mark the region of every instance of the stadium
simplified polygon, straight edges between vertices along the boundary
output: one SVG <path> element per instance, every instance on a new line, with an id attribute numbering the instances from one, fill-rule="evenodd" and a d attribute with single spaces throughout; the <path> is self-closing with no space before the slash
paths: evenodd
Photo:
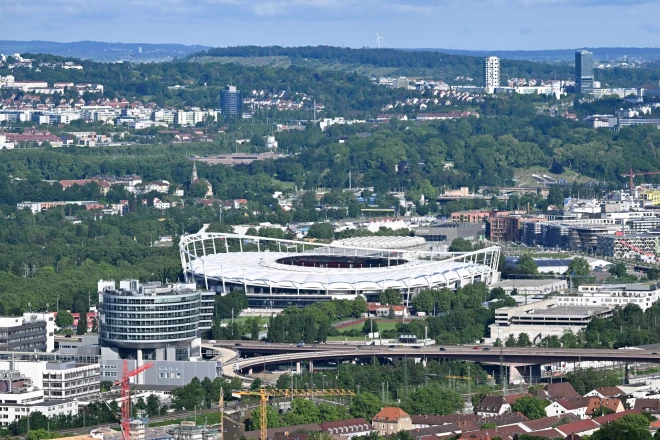
<path id="1" fill-rule="evenodd" d="M 281 309 L 293 306 L 304 307 L 316 302 L 334 299 L 354 299 L 358 294 L 374 301 L 385 289 L 395 289 L 401 292 L 405 305 L 418 292 L 426 289 L 447 287 L 453 289 L 475 282 L 496 283 L 498 279 L 499 247 L 491 247 L 472 252 L 456 254 L 432 251 L 423 245 L 400 249 L 347 245 L 340 243 L 324 244 L 236 234 L 207 232 L 204 227 L 199 233 L 182 236 L 179 246 L 182 267 L 187 281 L 194 281 L 201 287 L 224 294 L 237 289 L 245 290 L 251 309 Z"/>

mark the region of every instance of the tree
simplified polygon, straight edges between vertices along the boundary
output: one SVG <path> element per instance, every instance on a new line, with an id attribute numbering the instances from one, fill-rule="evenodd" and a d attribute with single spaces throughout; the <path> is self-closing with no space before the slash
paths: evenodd
<path id="1" fill-rule="evenodd" d="M 91 332 L 94 333 L 98 333 L 98 318 L 96 317 L 94 317 L 92 321 L 92 325 Z"/>
<path id="2" fill-rule="evenodd" d="M 524 254 L 519 258 L 516 270 L 517 273 L 528 275 L 533 275 L 538 274 L 538 267 L 536 263 L 530 255 Z"/>
<path id="3" fill-rule="evenodd" d="M 588 282 L 587 276 L 588 278 L 591 271 L 588 263 L 585 259 L 580 257 L 576 257 L 570 262 L 566 275 L 573 277 L 578 277 L 573 279 L 573 284 L 576 286 Z"/>
<path id="4" fill-rule="evenodd" d="M 151 394 L 147 397 L 146 404 L 146 410 L 148 415 L 152 417 L 159 415 L 161 406 L 160 402 L 160 398 L 155 394 Z"/>
<path id="5" fill-rule="evenodd" d="M 577 369 L 566 375 L 566 379 L 575 389 L 579 394 L 583 395 L 591 390 L 602 387 L 608 387 L 620 385 L 620 379 L 615 371 L 603 371 L 592 368 L 587 368 L 585 369 Z"/>
<path id="6" fill-rule="evenodd" d="M 253 318 L 251 324 L 251 339 L 254 340 L 258 340 L 259 338 L 259 319 L 257 318 Z"/>
<path id="7" fill-rule="evenodd" d="M 451 389 L 444 388 L 437 384 L 430 384 L 429 386 L 417 389 L 404 398 L 402 402 L 402 409 L 410 414 L 435 415 L 445 415 L 453 413 L 463 409 L 464 403 L 462 396 L 457 392 Z"/>
<path id="8" fill-rule="evenodd" d="M 533 344 L 532 343 L 527 333 L 520 333 L 518 336 L 517 346 L 520 347 L 529 347 Z"/>
<path id="9" fill-rule="evenodd" d="M 395 313 L 393 308 L 391 307 L 390 306 L 388 313 L 388 318 L 390 319 L 394 319 L 395 317 Z"/>
<path id="10" fill-rule="evenodd" d="M 632 440 L 650 440 L 653 438 L 648 430 L 650 422 L 644 415 L 638 414 L 628 414 L 614 421 L 604 425 L 589 438 L 592 440 L 617 440 L 621 439 Z"/>
<path id="11" fill-rule="evenodd" d="M 508 338 L 505 341 L 505 347 L 515 347 L 517 346 L 517 342 L 516 337 L 512 334 L 510 334 Z"/>
<path id="12" fill-rule="evenodd" d="M 627 268 L 625 264 L 621 263 L 615 263 L 615 264 L 609 267 L 608 272 L 614 276 L 621 278 L 627 276 Z"/>
<path id="13" fill-rule="evenodd" d="M 332 240 L 334 237 L 334 227 L 329 223 L 315 223 L 308 228 L 307 237 L 322 240 Z"/>
<path id="14" fill-rule="evenodd" d="M 599 407 L 594 409 L 593 411 L 592 418 L 594 418 L 606 415 L 615 413 L 615 411 L 605 406 L 601 406 Z"/>
<path id="15" fill-rule="evenodd" d="M 382 404 L 380 398 L 374 394 L 367 392 L 363 392 L 353 397 L 350 404 L 349 409 L 350 414 L 355 418 L 363 418 L 369 421 L 380 411 Z"/>
<path id="16" fill-rule="evenodd" d="M 516 400 L 511 407 L 513 412 L 519 412 L 526 416 L 528 419 L 533 420 L 546 417 L 545 409 L 551 402 L 532 396 L 525 396 Z"/>
<path id="17" fill-rule="evenodd" d="M 553 205 L 561 209 L 563 208 L 564 196 L 561 189 L 558 185 L 552 185 L 549 190 L 549 193 L 547 199 L 549 205 Z"/>
<path id="18" fill-rule="evenodd" d="M 260 389 L 262 385 L 262 380 L 259 378 L 255 378 L 255 379 L 250 385 L 250 390 L 255 391 Z"/>
<path id="19" fill-rule="evenodd" d="M 449 252 L 471 252 L 473 249 L 471 242 L 465 239 L 461 238 L 455 238 L 452 242 L 449 248 Z"/>
<path id="20" fill-rule="evenodd" d="M 283 425 L 280 419 L 279 414 L 272 406 L 268 405 L 267 408 L 267 428 L 275 428 L 279 427 Z M 250 430 L 256 430 L 260 429 L 261 425 L 261 412 L 259 407 L 258 407 L 252 411 L 249 423 Z"/>
<path id="21" fill-rule="evenodd" d="M 399 290 L 392 288 L 388 288 L 380 293 L 379 298 L 379 302 L 384 305 L 402 305 L 402 296 Z"/>
<path id="22" fill-rule="evenodd" d="M 646 274 L 648 280 L 656 280 L 660 278 L 660 270 L 658 269 L 652 268 L 648 270 Z"/>
<path id="23" fill-rule="evenodd" d="M 369 334 L 373 332 L 374 333 L 378 332 L 378 323 L 371 318 L 365 321 L 362 328 L 362 334 Z"/>
<path id="24" fill-rule="evenodd" d="M 63 328 L 67 328 L 72 326 L 74 321 L 72 314 L 68 311 L 67 310 L 57 311 L 57 315 L 55 319 L 55 323 L 58 327 Z"/>
<path id="25" fill-rule="evenodd" d="M 77 325 L 76 330 L 76 334 L 79 335 L 83 335 L 87 333 L 88 328 L 87 313 L 85 312 L 81 312 L 80 315 Z"/>

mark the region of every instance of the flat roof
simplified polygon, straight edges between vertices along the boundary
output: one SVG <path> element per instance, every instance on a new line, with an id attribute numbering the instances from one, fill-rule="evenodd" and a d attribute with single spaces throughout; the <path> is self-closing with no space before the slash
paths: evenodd
<path id="1" fill-rule="evenodd" d="M 564 283 L 568 282 L 566 280 L 558 279 L 519 279 L 515 280 L 504 280 L 492 286 L 493 287 L 539 287 L 547 285 L 551 285 L 562 282 Z"/>
<path id="2" fill-rule="evenodd" d="M 574 306 L 563 307 L 562 306 L 543 309 L 533 310 L 535 312 L 524 314 L 530 316 L 590 316 L 604 312 L 610 311 L 611 309 L 607 307 L 596 307 Z"/>

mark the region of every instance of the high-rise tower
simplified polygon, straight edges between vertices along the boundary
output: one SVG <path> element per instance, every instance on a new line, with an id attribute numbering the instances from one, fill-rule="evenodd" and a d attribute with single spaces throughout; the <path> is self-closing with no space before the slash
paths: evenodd
<path id="1" fill-rule="evenodd" d="M 484 89 L 486 93 L 494 93 L 494 89 L 500 86 L 500 58 L 492 56 L 484 59 Z"/>
<path id="2" fill-rule="evenodd" d="M 593 53 L 583 50 L 581 51 L 576 51 L 575 56 L 575 66 L 576 88 L 576 94 L 590 94 L 593 90 L 594 77 L 593 66 Z"/>

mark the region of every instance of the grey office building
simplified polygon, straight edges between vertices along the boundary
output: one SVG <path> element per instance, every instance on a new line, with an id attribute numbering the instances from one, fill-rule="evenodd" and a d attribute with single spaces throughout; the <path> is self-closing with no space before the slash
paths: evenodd
<path id="1" fill-rule="evenodd" d="M 102 347 L 114 349 L 122 359 L 175 360 L 186 360 L 199 357 L 200 346 L 192 341 L 198 341 L 200 333 L 210 328 L 213 307 L 214 295 L 205 295 L 192 284 L 175 284 L 163 285 L 159 282 L 152 282 L 141 285 L 137 280 L 120 281 L 120 289 L 114 289 L 114 282 L 99 281 L 99 294 L 100 318 L 99 340 Z"/>
<path id="2" fill-rule="evenodd" d="M 224 117 L 235 116 L 241 117 L 242 111 L 242 97 L 240 91 L 234 86 L 227 85 L 221 92 L 220 99 L 220 105 L 221 111 Z"/>
<path id="3" fill-rule="evenodd" d="M 23 317 L 2 317 L 0 320 L 0 351 L 14 351 L 18 352 L 47 351 L 47 325 L 45 321 L 31 321 L 27 320 Z"/>
<path id="4" fill-rule="evenodd" d="M 593 90 L 594 76 L 593 65 L 594 67 L 593 53 L 584 50 L 575 52 L 575 64 L 576 86 L 576 94 L 590 94 Z"/>

